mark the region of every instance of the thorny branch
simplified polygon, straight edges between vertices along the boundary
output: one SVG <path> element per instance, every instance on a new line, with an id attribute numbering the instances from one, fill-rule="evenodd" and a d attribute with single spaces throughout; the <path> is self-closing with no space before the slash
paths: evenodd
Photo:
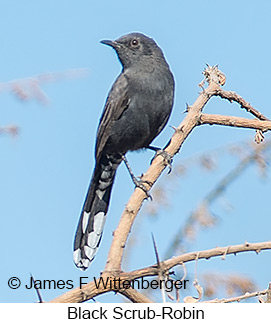
<path id="1" fill-rule="evenodd" d="M 201 302 L 204 303 L 224 303 L 239 302 L 246 299 L 263 295 L 267 295 L 269 291 L 269 289 L 265 289 L 267 290 L 258 291 L 250 293 L 248 293 L 248 292 L 243 295 L 235 297 L 224 299 L 226 298 L 220 299 L 215 299 Z"/>
<path id="2" fill-rule="evenodd" d="M 229 100 L 238 102 L 240 105 L 259 119 L 268 121 L 268 119 L 239 96 L 233 92 L 229 93 L 221 90 L 220 85 L 224 85 L 226 79 L 224 74 L 220 72 L 217 66 L 213 67 L 207 66 L 204 72 L 205 79 L 208 83 L 208 87 L 202 91 L 193 105 L 189 107 L 188 112 L 185 118 L 177 128 L 175 128 L 175 132 L 165 149 L 168 154 L 172 156 L 178 153 L 185 140 L 196 126 L 202 122 L 202 110 L 210 98 L 218 95 Z M 159 275 L 159 269 L 156 264 L 152 266 L 130 272 L 123 272 L 121 267 L 124 248 L 135 219 L 140 209 L 145 198 L 145 193 L 140 189 L 136 188 L 125 208 L 120 220 L 119 224 L 114 233 L 113 239 L 107 260 L 106 265 L 101 277 L 119 277 L 122 281 L 127 279 L 131 281 L 140 277 Z M 208 258 L 220 255 L 224 257 L 228 254 L 234 254 L 241 252 L 252 250 L 258 252 L 263 249 L 271 249 L 271 242 L 252 244 L 247 243 L 243 245 L 220 248 L 215 248 L 210 250 L 185 254 L 160 263 L 165 271 L 179 264 L 197 259 Z M 56 298 L 51 302 L 83 302 L 101 294 L 113 290 L 109 288 L 96 288 L 94 282 L 91 282 L 81 289 L 77 288 Z M 162 156 L 157 156 L 153 161 L 149 169 L 142 178 L 149 190 L 152 187 L 165 168 L 166 166 Z M 138 292 L 132 295 L 120 288 L 117 291 L 134 301 L 147 301 Z M 270 124 L 263 124 L 258 123 L 257 126 L 261 129 L 269 130 Z M 237 125 L 243 120 L 233 119 Z M 215 123 L 214 119 L 211 123 Z M 203 88 L 203 81 L 201 85 Z"/>
<path id="3" fill-rule="evenodd" d="M 105 272 L 120 272 L 123 253 L 129 233 L 130 232 L 134 221 L 140 209 L 145 198 L 145 193 L 140 189 L 136 188 L 129 201 L 128 202 L 122 215 L 118 226 L 114 233 L 112 244 L 109 253 L 105 269 Z M 207 88 L 199 96 L 195 102 L 190 108 L 185 118 L 176 129 L 174 134 L 164 150 L 171 156 L 173 156 L 178 153 L 185 140 L 192 131 L 197 125 L 203 108 L 210 98 L 212 93 L 220 86 L 214 82 L 210 82 Z M 150 185 L 146 184 L 146 186 L 149 190 L 153 185 L 166 167 L 163 157 L 158 155 L 153 161 L 150 167 L 141 179 L 146 183 L 153 183 Z M 219 72 L 217 68 L 216 70 L 210 72 L 210 79 Z"/>
<path id="4" fill-rule="evenodd" d="M 251 104 L 244 100 L 241 96 L 236 93 L 232 91 L 226 91 L 220 88 L 212 95 L 221 97 L 222 99 L 226 99 L 232 103 L 233 102 L 235 102 L 239 104 L 241 108 L 245 109 L 246 111 L 250 113 L 256 117 L 260 120 L 270 121 L 270 119 L 269 119 L 252 106 L 251 105 Z"/>
<path id="5" fill-rule="evenodd" d="M 58 297 L 51 301 L 53 303 L 79 303 L 93 298 L 103 293 L 111 291 L 117 291 L 121 294 L 128 295 L 127 290 L 121 287 L 124 281 L 131 281 L 143 277 L 160 275 L 159 274 L 160 269 L 156 262 L 154 265 L 133 271 L 129 272 L 122 272 L 115 275 L 112 273 L 104 273 L 100 276 L 106 279 L 108 276 L 111 280 L 113 277 L 120 279 L 120 289 L 114 290 L 108 283 L 106 287 L 102 286 L 97 289 L 94 281 L 90 282 L 81 289 L 77 288 L 66 293 Z M 160 263 L 164 271 L 168 271 L 178 265 L 201 259 L 209 259 L 213 257 L 221 256 L 223 260 L 226 255 L 241 253 L 242 252 L 255 251 L 258 255 L 261 250 L 271 250 L 271 241 L 256 243 L 246 243 L 238 245 L 223 247 L 219 247 L 208 250 L 192 252 L 177 256 Z M 137 301 L 144 300 L 142 295 L 141 299 L 137 293 Z"/>
<path id="6" fill-rule="evenodd" d="M 269 286 L 267 292 L 267 298 L 266 303 L 271 303 L 271 283 L 269 283 Z"/>
<path id="7" fill-rule="evenodd" d="M 271 121 L 268 121 L 252 120 L 244 118 L 237 117 L 231 116 L 215 115 L 207 114 L 202 114 L 200 117 L 199 124 L 219 125 L 235 127 L 247 128 L 256 129 L 262 130 L 264 132 L 269 130 L 270 132 L 271 128 Z"/>

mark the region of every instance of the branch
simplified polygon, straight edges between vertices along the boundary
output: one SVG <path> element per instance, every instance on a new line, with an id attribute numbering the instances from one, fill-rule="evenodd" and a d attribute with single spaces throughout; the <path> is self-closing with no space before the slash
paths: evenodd
<path id="1" fill-rule="evenodd" d="M 132 281 L 139 278 L 150 276 L 158 276 L 160 269 L 155 263 L 154 265 L 133 271 L 121 273 L 113 277 L 120 279 L 120 288 L 116 290 L 107 283 L 105 287 L 100 285 L 97 289 L 94 281 L 90 282 L 81 289 L 77 288 L 66 293 L 52 300 L 51 303 L 79 303 L 93 298 L 103 293 L 111 291 L 117 291 L 126 296 L 126 297 L 131 296 L 131 289 L 125 290 L 122 285 L 124 281 Z M 167 260 L 160 263 L 163 271 L 167 271 L 178 265 L 200 259 L 209 259 L 213 257 L 222 256 L 223 260 L 227 254 L 235 254 L 243 252 L 254 251 L 258 254 L 262 250 L 271 250 L 271 241 L 267 242 L 255 243 L 247 243 L 239 245 L 223 247 L 219 247 L 208 250 L 187 253 Z M 133 300 L 139 299 L 143 301 L 144 300 L 143 295 L 139 295 L 139 293 L 135 293 L 134 289 L 132 299 Z M 110 274 L 104 273 L 100 276 L 105 279 L 113 276 L 112 272 Z"/>
<path id="2" fill-rule="evenodd" d="M 121 290 L 120 293 L 125 296 L 131 301 L 135 303 L 153 303 L 153 301 L 152 301 L 144 295 L 138 292 L 137 290 L 133 289 L 129 288 L 131 289 Z"/>
<path id="3" fill-rule="evenodd" d="M 259 252 L 264 249 L 271 249 L 271 242 L 251 244 L 247 243 L 242 245 L 214 249 L 198 252 L 193 252 L 173 258 L 160 263 L 161 269 L 156 265 L 129 272 L 121 272 L 121 265 L 125 246 L 134 221 L 147 195 L 140 188 L 136 188 L 126 206 L 121 218 L 118 226 L 114 233 L 105 268 L 100 278 L 107 279 L 113 279 L 117 278 L 120 285 L 116 287 L 111 284 L 101 285 L 97 288 L 94 282 L 90 282 L 81 289 L 77 288 L 62 295 L 51 301 L 54 302 L 82 302 L 109 291 L 114 291 L 120 293 L 134 301 L 139 300 L 144 300 L 144 296 L 137 292 L 126 291 L 124 288 L 124 281 L 132 281 L 138 278 L 149 276 L 157 276 L 162 269 L 164 272 L 177 265 L 197 259 L 205 258 L 208 259 L 215 256 L 226 256 L 226 254 L 235 254 L 239 252 L 252 251 Z M 193 105 L 188 107 L 188 112 L 185 118 L 177 128 L 175 128 L 175 132 L 165 149 L 165 150 L 171 157 L 178 153 L 185 140 L 195 127 L 199 124 L 203 109 L 210 98 L 221 90 L 219 86 L 225 84 L 225 76 L 218 70 L 217 66 L 213 67 L 208 66 L 204 73 L 206 79 L 208 83 L 208 87 L 202 91 Z M 167 166 L 164 159 L 161 155 L 157 155 L 146 173 L 141 179 L 145 184 L 148 191 L 154 184 L 163 171 Z"/>
<path id="4" fill-rule="evenodd" d="M 207 301 L 200 302 L 203 303 L 224 303 L 239 302 L 242 300 L 247 299 L 252 297 L 256 297 L 261 295 L 265 295 L 268 294 L 268 289 L 264 290 L 255 292 L 249 293 L 248 292 L 243 295 L 226 299 L 215 299 Z"/>
<path id="5" fill-rule="evenodd" d="M 209 259 L 213 257 L 220 256 L 224 259 L 226 255 L 233 254 L 250 251 L 254 251 L 258 254 L 262 250 L 271 249 L 271 241 L 266 242 L 258 243 L 247 243 L 238 245 L 223 247 L 218 247 L 211 249 L 203 251 L 197 252 L 192 252 L 172 258 L 162 263 L 163 263 L 163 268 L 167 270 L 179 264 L 192 261 L 198 259 Z"/>
<path id="6" fill-rule="evenodd" d="M 265 120 L 266 121 L 261 121 L 256 119 L 252 120 L 244 118 L 236 117 L 232 116 L 228 116 L 209 114 L 201 114 L 199 122 L 199 125 L 207 124 L 212 125 L 214 124 L 219 125 L 236 127 L 249 128 L 262 130 L 264 132 L 270 130 L 271 130 L 271 121 Z"/>
<path id="7" fill-rule="evenodd" d="M 146 195 L 140 188 L 136 188 L 129 201 L 128 202 L 122 215 L 118 226 L 114 233 L 113 239 L 109 253 L 105 269 L 105 272 L 121 272 L 121 263 L 126 242 L 134 221 L 141 207 Z M 173 156 L 178 153 L 185 140 L 191 132 L 197 125 L 201 115 L 202 110 L 214 92 L 219 89 L 219 84 L 215 82 L 214 83 L 210 77 L 210 82 L 208 86 L 199 96 L 193 105 L 189 107 L 189 110 L 185 118 L 177 128 L 165 150 L 169 155 Z M 153 161 L 148 170 L 141 179 L 146 183 L 145 185 L 149 191 L 153 185 L 166 167 L 163 157 L 158 155 Z M 215 74 L 220 71 L 215 70 L 211 73 Z"/>
<path id="8" fill-rule="evenodd" d="M 247 111 L 256 117 L 261 120 L 270 120 L 266 117 L 256 109 L 255 108 L 251 106 L 251 104 L 244 100 L 241 96 L 236 93 L 232 91 L 226 91 L 220 88 L 213 94 L 216 96 L 218 96 L 222 98 L 222 99 L 226 99 L 232 103 L 233 101 L 239 103 L 242 109 L 243 108 L 247 110 Z"/>
<path id="9" fill-rule="evenodd" d="M 266 303 L 271 303 L 271 283 L 269 283 L 269 286 L 267 292 L 267 298 Z"/>

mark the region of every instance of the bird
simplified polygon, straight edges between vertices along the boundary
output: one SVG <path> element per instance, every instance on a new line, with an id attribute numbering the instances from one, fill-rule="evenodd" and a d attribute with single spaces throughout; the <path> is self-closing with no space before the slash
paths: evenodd
<path id="1" fill-rule="evenodd" d="M 112 47 L 116 53 L 122 66 L 121 72 L 115 81 L 108 95 L 99 123 L 96 137 L 95 154 L 95 165 L 81 213 L 75 236 L 73 257 L 75 265 L 82 270 L 86 270 L 96 255 L 101 239 L 109 205 L 112 188 L 117 169 L 127 152 L 148 148 L 153 140 L 164 128 L 171 114 L 174 100 L 174 92 L 175 84 L 173 75 L 161 49 L 153 39 L 141 33 L 135 32 L 122 36 L 115 40 L 102 40 L 101 43 Z"/>

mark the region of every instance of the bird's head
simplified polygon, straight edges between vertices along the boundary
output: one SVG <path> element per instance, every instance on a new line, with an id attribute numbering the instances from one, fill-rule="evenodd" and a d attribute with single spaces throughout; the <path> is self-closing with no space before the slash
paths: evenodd
<path id="1" fill-rule="evenodd" d="M 161 50 L 154 40 L 140 33 L 130 33 L 119 38 L 113 41 L 109 40 L 102 40 L 101 43 L 108 45 L 114 48 L 117 53 L 120 60 L 124 68 L 127 68 L 136 65 L 140 65 L 142 66 L 150 64 L 152 60 L 164 62 L 164 58 L 163 54 Z"/>

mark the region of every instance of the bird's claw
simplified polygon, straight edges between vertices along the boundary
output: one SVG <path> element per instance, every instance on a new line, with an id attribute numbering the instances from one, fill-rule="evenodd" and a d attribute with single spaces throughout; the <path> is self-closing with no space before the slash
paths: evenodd
<path id="1" fill-rule="evenodd" d="M 139 178 L 133 178 L 133 181 L 136 187 L 142 189 L 146 195 L 148 200 L 148 198 L 152 201 L 153 199 L 151 195 L 148 190 L 144 184 L 144 183 L 150 185 L 150 187 L 152 183 L 150 181 L 138 179 Z"/>
<path id="2" fill-rule="evenodd" d="M 162 149 L 156 151 L 155 155 L 151 161 L 151 164 L 153 160 L 158 156 L 159 156 L 163 157 L 165 165 L 166 166 L 168 166 L 169 170 L 168 169 L 168 174 L 170 174 L 172 170 L 172 166 L 173 156 L 166 151 Z"/>

